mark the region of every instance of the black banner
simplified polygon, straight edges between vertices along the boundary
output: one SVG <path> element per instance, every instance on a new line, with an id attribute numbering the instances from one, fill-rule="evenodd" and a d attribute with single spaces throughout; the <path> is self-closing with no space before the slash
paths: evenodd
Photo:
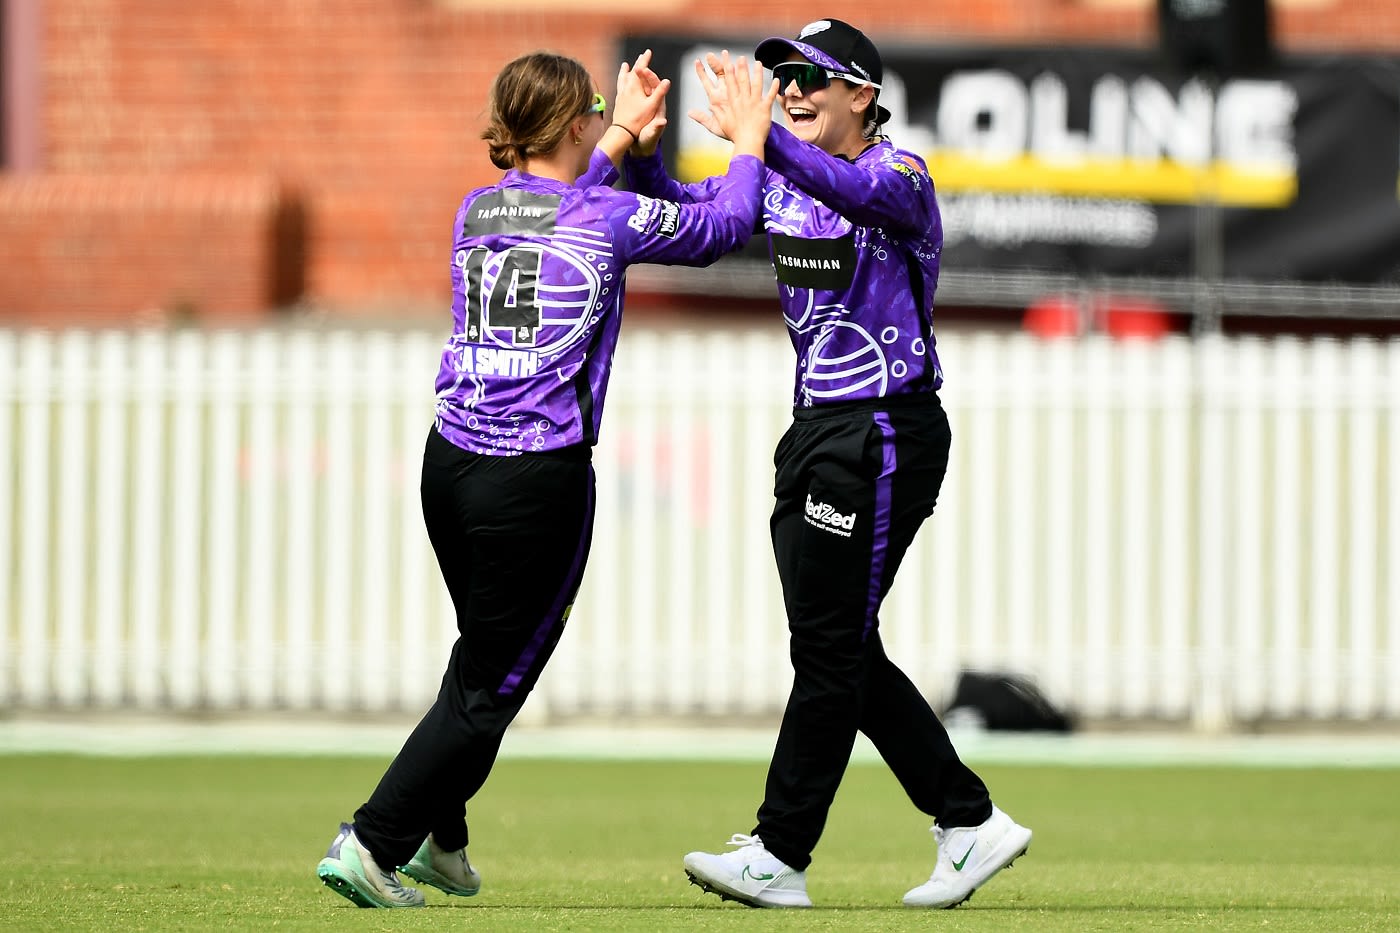
<path id="1" fill-rule="evenodd" d="M 1400 58 L 1372 56 L 1287 57 L 1266 72 L 1218 81 L 1173 72 L 1155 51 L 1096 47 L 994 47 L 954 48 L 881 46 L 886 76 L 880 101 L 894 113 L 886 132 L 897 145 L 926 157 L 939 194 L 945 227 L 945 263 L 964 269 L 1035 269 L 1078 274 L 1188 276 L 1207 270 L 1234 280 L 1400 283 Z M 749 55 L 760 36 L 722 41 L 701 37 L 652 36 L 627 40 L 624 55 L 652 48 L 657 72 L 673 78 L 665 154 L 676 177 L 689 182 L 725 170 L 729 148 L 683 115 L 706 104 L 691 63 L 706 51 L 724 49 Z M 754 255 L 767 254 L 766 244 L 756 237 Z"/>
<path id="2" fill-rule="evenodd" d="M 807 288 L 838 290 L 846 288 L 851 282 L 855 266 L 855 248 L 852 234 L 832 239 L 799 238 L 775 232 L 770 235 L 771 253 L 777 280 L 783 284 Z"/>

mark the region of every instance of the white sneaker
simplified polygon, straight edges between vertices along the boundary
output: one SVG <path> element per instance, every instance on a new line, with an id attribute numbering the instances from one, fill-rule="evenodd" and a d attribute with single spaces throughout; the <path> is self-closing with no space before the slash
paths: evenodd
<path id="1" fill-rule="evenodd" d="M 902 901 L 906 906 L 930 908 L 953 908 L 968 900 L 977 889 L 1027 851 L 1032 835 L 1030 830 L 1019 825 L 994 805 L 991 816 L 977 827 L 958 827 L 945 830 L 937 826 L 932 829 L 938 847 L 936 865 L 928 881 L 906 893 Z"/>
<path id="2" fill-rule="evenodd" d="M 399 868 L 400 872 L 418 882 L 432 886 L 447 894 L 468 897 L 477 894 L 481 886 L 481 875 L 471 866 L 464 848 L 450 851 L 440 847 L 430 834 L 418 851 L 409 862 Z"/>
<path id="3" fill-rule="evenodd" d="M 684 865 L 691 882 L 698 885 L 707 893 L 715 893 L 724 900 L 735 900 L 753 907 L 812 907 L 806 891 L 805 872 L 794 870 L 768 852 L 758 836 L 735 834 L 727 844 L 739 847 L 736 851 L 716 855 L 702 852 L 691 852 L 684 857 Z"/>
<path id="4" fill-rule="evenodd" d="M 322 882 L 361 908 L 399 908 L 424 907 L 425 899 L 418 889 L 403 886 L 393 869 L 386 871 L 378 866 L 371 854 L 358 840 L 350 824 L 342 823 L 324 858 L 318 864 L 317 873 Z"/>

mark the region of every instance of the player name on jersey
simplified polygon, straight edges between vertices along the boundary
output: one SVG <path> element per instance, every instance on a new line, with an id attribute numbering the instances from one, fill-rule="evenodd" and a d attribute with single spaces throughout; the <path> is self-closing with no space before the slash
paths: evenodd
<path id="1" fill-rule="evenodd" d="M 533 351 L 517 350 L 487 346 L 465 346 L 460 348 L 457 358 L 458 371 L 479 375 L 519 377 L 536 375 L 540 367 L 539 353 Z"/>

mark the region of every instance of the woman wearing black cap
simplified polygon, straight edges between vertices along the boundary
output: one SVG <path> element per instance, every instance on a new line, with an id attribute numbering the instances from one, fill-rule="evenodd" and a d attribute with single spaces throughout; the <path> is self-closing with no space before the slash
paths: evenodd
<path id="1" fill-rule="evenodd" d="M 954 907 L 1027 849 L 1032 834 L 993 805 L 983 781 L 959 759 L 946 731 L 916 686 L 885 654 L 878 630 L 878 609 L 919 526 L 931 513 L 947 466 L 951 434 L 937 394 L 943 377 L 934 345 L 931 312 L 943 235 L 933 184 L 922 160 L 878 135 L 890 115 L 877 101 L 883 75 L 879 53 L 864 33 L 836 19 L 808 23 L 795 39 L 770 38 L 759 44 L 754 56 L 775 73 L 790 130 L 774 124 L 766 144 L 763 216 L 786 322 L 797 354 L 793 423 L 777 446 L 772 535 L 790 629 L 794 678 L 752 835 L 735 834 L 727 854 L 689 853 L 683 862 L 692 881 L 725 898 L 763 907 L 810 907 L 804 877 L 859 730 L 872 741 L 917 808 L 936 819 L 937 864 L 929 880 L 904 895 L 907 906 Z M 646 127 L 624 163 L 635 190 L 673 200 L 704 199 L 707 185 L 682 186 L 668 177 L 655 150 L 661 127 Z M 696 70 L 712 100 L 724 92 L 698 61 Z M 691 117 L 723 137 L 711 117 L 692 111 Z M 709 55 L 708 68 L 718 76 L 725 63 Z"/>

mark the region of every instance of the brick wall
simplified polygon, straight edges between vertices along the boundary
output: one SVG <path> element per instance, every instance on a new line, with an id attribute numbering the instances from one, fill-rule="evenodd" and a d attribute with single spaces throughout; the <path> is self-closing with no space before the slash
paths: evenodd
<path id="1" fill-rule="evenodd" d="M 10 320 L 34 324 L 114 325 L 175 319 L 225 323 L 253 320 L 302 292 L 300 225 L 295 206 L 281 197 L 277 181 L 272 177 L 138 174 L 120 176 L 105 174 L 36 174 L 7 179 L 0 186 L 0 245 L 7 274 L 0 278 L 0 306 Z"/>
<path id="2" fill-rule="evenodd" d="M 220 268 L 232 276 L 235 263 L 250 263 L 279 281 L 263 283 L 265 301 L 280 302 L 296 289 L 303 304 L 344 314 L 438 308 L 446 301 L 447 244 L 451 219 L 462 191 L 497 177 L 478 138 L 487 87 L 500 64 L 523 52 L 546 47 L 576 55 L 590 67 L 604 89 L 611 85 L 619 37 L 629 32 L 789 34 L 801 23 L 769 4 L 675 0 L 642 7 L 633 0 L 569 5 L 552 0 L 250 0 L 181 4 L 160 0 L 46 0 L 42 5 L 42 171 L 77 178 L 96 203 L 123 203 L 123 211 L 103 214 L 118 229 L 142 230 L 158 209 L 106 192 L 144 178 L 153 192 L 175 183 L 206 207 L 220 203 L 221 188 L 239 178 L 273 179 L 280 215 L 301 218 L 295 236 L 279 240 L 291 253 L 279 262 L 256 258 L 245 246 L 265 217 L 239 233 L 204 210 L 206 252 L 225 254 Z M 855 20 L 878 41 L 1085 41 L 1146 45 L 1156 42 L 1154 6 L 1120 0 L 986 0 L 913 6 L 894 0 L 870 0 L 857 14 L 831 10 Z M 1276 37 L 1284 49 L 1400 47 L 1400 5 L 1384 0 L 1291 3 L 1276 14 Z M 152 280 L 183 284 L 160 295 L 113 287 L 104 305 L 82 304 L 64 287 L 0 291 L 0 314 L 40 314 L 57 321 L 77 312 L 118 316 L 169 300 L 206 279 L 179 266 L 202 258 L 177 251 L 137 250 L 135 235 L 119 249 Z M 43 209 L 30 202 L 23 218 L 0 225 L 0 255 L 44 249 L 45 237 L 72 245 L 83 222 L 71 211 L 43 218 Z M 8 211 L 22 178 L 0 175 L 0 203 Z M 222 307 L 212 293 L 179 298 L 196 309 Z"/>

